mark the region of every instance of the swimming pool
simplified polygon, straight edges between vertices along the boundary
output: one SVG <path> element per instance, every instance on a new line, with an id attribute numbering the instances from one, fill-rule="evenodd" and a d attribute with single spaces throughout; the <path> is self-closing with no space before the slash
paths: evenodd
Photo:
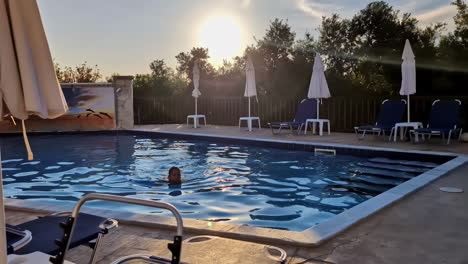
<path id="1" fill-rule="evenodd" d="M 407 164 L 407 168 L 420 168 L 421 172 L 412 172 L 393 170 L 388 174 L 402 177 L 387 176 L 375 184 L 375 180 L 358 172 L 364 168 L 369 171 L 382 169 L 365 166 L 370 157 L 363 155 L 315 155 L 312 151 L 293 148 L 279 148 L 262 144 L 242 144 L 200 139 L 124 134 L 32 135 L 30 139 L 37 160 L 30 162 L 25 161 L 22 139 L 18 137 L 5 137 L 0 140 L 2 151 L 5 197 L 45 201 L 53 203 L 72 203 L 87 193 L 98 192 L 170 202 L 178 208 L 184 217 L 188 218 L 300 231 L 307 229 L 328 219 L 428 169 L 431 162 Z M 140 207 L 116 205 L 95 201 L 91 206 L 116 210 L 165 215 L 162 211 L 146 210 Z M 184 183 L 180 186 L 168 186 L 166 180 L 168 169 L 174 165 L 182 168 Z M 353 188 L 342 188 L 350 184 L 351 179 Z M 402 164 L 394 164 L 389 167 L 398 167 Z"/>

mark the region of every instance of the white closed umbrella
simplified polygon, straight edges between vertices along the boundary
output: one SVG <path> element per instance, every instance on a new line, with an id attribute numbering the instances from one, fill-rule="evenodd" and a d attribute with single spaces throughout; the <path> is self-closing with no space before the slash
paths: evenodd
<path id="1" fill-rule="evenodd" d="M 407 95 L 407 121 L 410 122 L 410 95 L 416 93 L 416 74 L 415 57 L 410 44 L 409 40 L 407 38 L 404 48 L 402 56 L 402 60 L 403 60 L 401 68 L 402 74 L 402 82 L 401 84 L 400 95 Z"/>
<path id="2" fill-rule="evenodd" d="M 11 115 L 22 120 L 23 128 L 23 133 L 28 151 L 28 160 L 33 158 L 28 144 L 24 124 L 29 115 L 37 115 L 42 118 L 55 118 L 67 112 L 68 108 L 60 86 L 57 80 L 50 52 L 36 0 L 0 0 L 0 109 L 2 110 L 6 108 Z M 6 246 L 3 196 L 0 196 L 0 263 L 6 263 Z M 2 111 L 0 118 L 5 115 Z M 1 181 L 0 183 L 0 195 L 1 193 Z"/>
<path id="3" fill-rule="evenodd" d="M 256 97 L 257 95 L 256 84 L 255 75 L 255 71 L 252 59 L 248 57 L 245 70 L 246 72 L 246 82 L 244 96 L 249 98 L 248 105 L 248 109 L 249 119 L 251 116 L 251 105 L 250 98 L 254 96 Z"/>
<path id="4" fill-rule="evenodd" d="M 195 99 L 195 115 L 197 115 L 197 100 L 201 93 L 199 89 L 200 72 L 197 61 L 194 63 L 193 72 L 193 78 L 192 76 L 194 88 L 192 92 L 192 95 Z M 198 121 L 197 123 L 198 118 L 196 116 L 194 122 L 194 126 L 196 129 Z"/>
<path id="5" fill-rule="evenodd" d="M 320 54 L 317 52 L 314 61 L 313 70 L 309 87 L 308 94 L 308 98 L 311 99 L 315 98 L 316 99 L 328 98 L 331 97 L 327 82 L 325 77 L 324 70 L 324 66 Z M 317 119 L 319 119 L 319 103 L 317 103 Z"/>

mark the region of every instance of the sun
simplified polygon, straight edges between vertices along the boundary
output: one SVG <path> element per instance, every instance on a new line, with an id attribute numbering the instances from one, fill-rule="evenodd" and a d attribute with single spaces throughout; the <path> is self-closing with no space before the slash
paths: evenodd
<path id="1" fill-rule="evenodd" d="M 216 65 L 220 65 L 224 59 L 229 59 L 242 53 L 242 37 L 241 26 L 231 17 L 223 15 L 209 17 L 201 27 L 199 38 L 200 43 L 203 47 L 208 48 L 211 62 Z"/>

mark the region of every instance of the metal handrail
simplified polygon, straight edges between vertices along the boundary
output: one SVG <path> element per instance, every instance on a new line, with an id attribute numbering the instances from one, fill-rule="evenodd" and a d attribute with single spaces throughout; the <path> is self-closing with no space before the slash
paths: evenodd
<path id="1" fill-rule="evenodd" d="M 73 210 L 71 217 L 72 219 L 76 219 L 83 204 L 89 201 L 98 200 L 108 201 L 115 202 L 140 205 L 145 206 L 159 208 L 169 210 L 173 214 L 176 219 L 177 224 L 177 228 L 176 235 L 182 237 L 183 233 L 183 221 L 182 217 L 175 207 L 168 203 L 161 202 L 149 200 L 145 200 L 136 198 L 127 197 L 105 194 L 92 193 L 86 195 L 78 201 Z M 74 231 L 76 225 L 76 221 L 73 221 L 71 228 L 69 237 L 61 258 L 64 260 L 66 258 L 66 254 L 69 248 L 71 241 L 71 237 Z"/>

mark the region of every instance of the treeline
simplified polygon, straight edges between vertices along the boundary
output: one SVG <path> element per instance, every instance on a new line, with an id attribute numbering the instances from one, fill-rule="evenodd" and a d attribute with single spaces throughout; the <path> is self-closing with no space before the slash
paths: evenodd
<path id="1" fill-rule="evenodd" d="M 468 95 L 468 8 L 464 0 L 456 0 L 450 4 L 457 7 L 457 13 L 454 18 L 455 26 L 453 32 L 447 32 L 445 23 L 435 23 L 425 27 L 421 26 L 416 18 L 408 13 L 403 13 L 383 1 L 369 3 L 366 7 L 349 19 L 342 18 L 337 14 L 322 18 L 321 24 L 318 29 L 318 37 L 314 38 L 310 33 L 298 39 L 286 20 L 274 19 L 270 24 L 264 35 L 253 44 L 245 49 L 243 56 L 236 57 L 217 68 L 209 63 L 209 52 L 207 48 L 195 47 L 187 52 L 182 52 L 177 55 L 177 68 L 172 70 L 163 60 L 156 60 L 150 64 L 151 74 L 137 74 L 134 83 L 136 97 L 167 96 L 176 94 L 189 95 L 192 89 L 191 79 L 194 60 L 198 60 L 201 73 L 200 88 L 204 96 L 243 96 L 245 81 L 244 67 L 247 56 L 251 56 L 255 65 L 258 95 L 305 98 L 310 79 L 315 51 L 320 53 L 326 65 L 326 75 L 332 95 L 397 95 L 401 85 L 401 56 L 405 41 L 409 39 L 416 57 L 418 95 Z"/>

